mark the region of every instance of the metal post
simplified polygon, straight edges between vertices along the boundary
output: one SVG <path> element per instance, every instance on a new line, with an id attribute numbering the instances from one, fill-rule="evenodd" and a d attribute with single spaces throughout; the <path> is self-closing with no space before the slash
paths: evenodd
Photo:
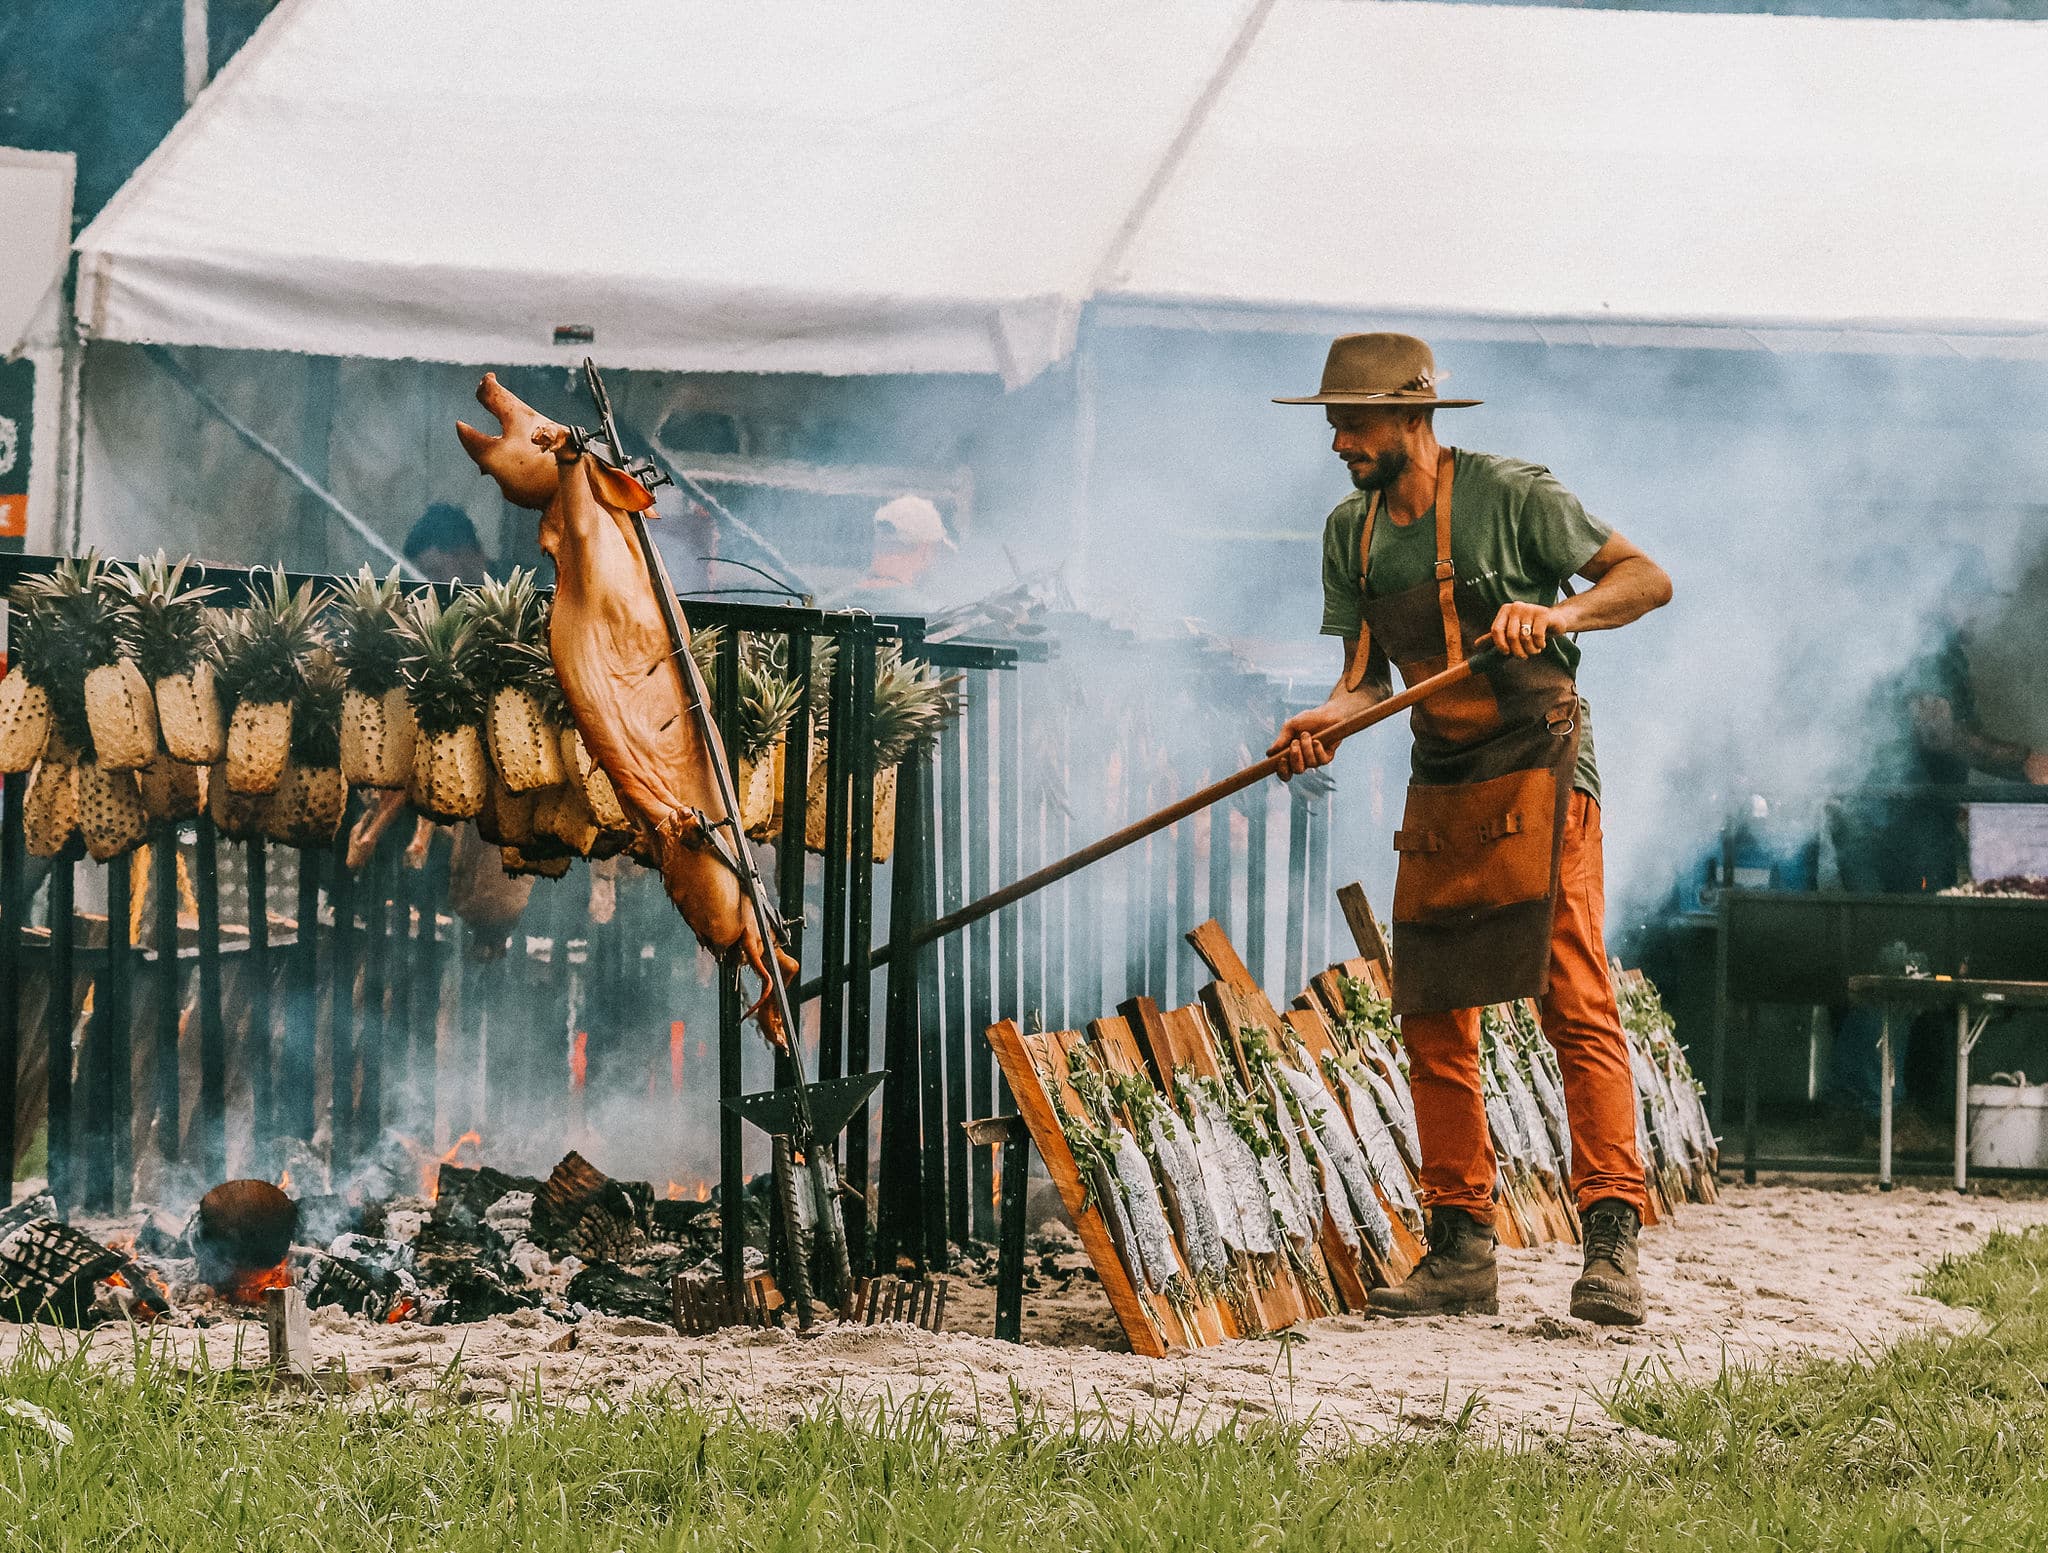
<path id="1" fill-rule="evenodd" d="M 390 978 L 390 897 L 392 868 L 398 853 L 388 838 L 365 864 L 362 880 L 367 892 L 363 905 L 363 1015 L 358 1047 L 360 1086 L 355 1117 L 357 1148 L 365 1157 L 375 1152 L 383 1125 L 383 1061 L 387 1036 L 385 1007 Z"/>
<path id="2" fill-rule="evenodd" d="M 159 1157 L 168 1163 L 180 1158 L 182 1132 L 179 1042 L 181 973 L 178 956 L 177 887 L 177 823 L 164 821 L 155 827 L 151 845 L 153 916 L 156 962 L 155 993 L 155 1129 Z"/>
<path id="3" fill-rule="evenodd" d="M 199 1162 L 209 1181 L 218 1182 L 226 1176 L 226 1127 L 227 1057 L 220 960 L 219 888 L 216 832 L 211 820 L 203 815 L 198 819 L 195 865 L 198 917 L 197 940 L 200 1045 Z"/>
<path id="4" fill-rule="evenodd" d="M 1756 1179 L 1759 1043 L 1756 1010 L 1752 1004 L 1743 1010 L 1743 1026 L 1745 1065 L 1744 1090 L 1744 1178 L 1746 1184 L 1754 1184 Z M 1888 1137 L 1889 1123 L 1889 1032 L 1887 1024 L 1884 1040 L 1883 1060 L 1885 1067 L 1883 1106 L 1886 1112 L 1880 1128 Z"/>
<path id="5" fill-rule="evenodd" d="M 1329 885 L 1329 863 L 1333 786 L 1326 784 L 1312 801 L 1309 812 L 1309 851 L 1306 914 L 1308 928 L 1307 951 L 1309 957 L 1298 979 L 1288 984 L 1289 992 L 1305 986 L 1309 976 L 1328 964 L 1330 957 L 1329 932 L 1332 895 Z"/>
<path id="6" fill-rule="evenodd" d="M 788 729 L 783 753 L 782 828 L 777 844 L 779 906 L 789 933 L 789 951 L 793 958 L 802 959 L 806 872 L 805 828 L 807 820 L 808 770 L 815 684 L 812 668 L 812 639 L 808 633 L 792 631 L 786 637 L 786 655 L 798 693 L 798 709 Z M 799 1039 L 798 1032 L 791 1032 L 792 1043 Z"/>
<path id="7" fill-rule="evenodd" d="M 50 930 L 49 989 L 44 1021 L 48 1074 L 48 1144 L 50 1189 L 61 1211 L 67 1212 L 77 1205 L 82 1173 L 73 1080 L 76 1058 L 73 1033 L 75 958 L 75 861 L 70 846 L 52 864 L 49 877 L 48 908 Z"/>
<path id="8" fill-rule="evenodd" d="M 1267 894 L 1266 881 L 1269 811 L 1266 784 L 1259 784 L 1239 796 L 1247 822 L 1245 959 L 1253 978 L 1261 988 L 1269 987 L 1267 956 Z"/>
<path id="9" fill-rule="evenodd" d="M 853 664 L 851 716 L 848 723 L 850 767 L 850 847 L 848 895 L 849 958 L 847 1072 L 857 1075 L 871 1071 L 873 895 L 873 814 L 876 779 L 872 716 L 877 657 L 875 636 L 865 628 L 854 635 L 842 652 Z M 863 1196 L 870 1190 L 870 1114 L 866 1104 L 853 1114 L 848 1127 L 846 1177 Z M 901 1076 L 905 1084 L 915 1085 L 915 1072 Z"/>
<path id="10" fill-rule="evenodd" d="M 1174 827 L 1174 916 L 1169 926 L 1176 1004 L 1184 1005 L 1194 1000 L 1200 974 L 1196 957 L 1182 935 L 1184 931 L 1197 925 L 1196 906 L 1196 817 L 1190 817 Z"/>
<path id="11" fill-rule="evenodd" d="M 1880 1191 L 1891 1191 L 1893 1184 L 1892 1162 L 1894 1058 L 1892 1038 L 1892 1007 L 1886 1003 L 1880 1030 L 1879 1055 L 1880 1100 L 1878 1154 Z M 1745 1103 L 1748 1138 L 1745 1156 L 1745 1181 L 1754 1182 L 1754 1100 L 1756 1084 L 1756 1044 L 1752 1027 Z"/>
<path id="12" fill-rule="evenodd" d="M 1025 1127 L 1013 1126 L 1004 1144 L 1002 1156 L 1002 1244 L 999 1250 L 999 1284 L 997 1292 L 996 1338 L 1020 1343 L 1028 1177 L 1029 1137 Z"/>
<path id="13" fill-rule="evenodd" d="M 880 1176 L 872 1251 L 874 1273 L 881 1277 L 893 1273 L 902 1255 L 921 1262 L 921 1206 L 924 1166 L 920 1124 L 921 1067 L 919 1057 L 920 956 L 909 949 L 910 937 L 924 920 L 920 907 L 921 867 L 916 850 L 920 842 L 920 786 L 911 757 L 897 767 L 897 831 L 890 897 L 890 936 L 898 951 L 891 956 L 886 985 L 884 1064 L 890 1074 L 883 1091 Z"/>
<path id="14" fill-rule="evenodd" d="M 355 971 L 354 880 L 346 864 L 345 839 L 331 853 L 328 895 L 334 923 L 328 935 L 327 975 L 330 1006 L 330 1105 L 329 1118 L 331 1170 L 342 1172 L 349 1159 L 355 1124 L 355 1070 L 354 989 Z"/>
<path id="15" fill-rule="evenodd" d="M 968 676 L 964 734 L 966 747 L 964 835 L 969 897 L 978 899 L 995 887 L 990 839 L 992 674 L 978 669 Z M 993 962 L 993 923 L 986 917 L 970 925 L 966 940 L 969 978 L 966 1039 L 970 1055 L 969 1094 L 965 1116 L 985 1116 L 994 1113 L 994 1061 L 984 1032 L 995 1022 L 995 978 Z M 996 1235 L 993 1148 L 976 1146 L 972 1151 L 971 1214 L 973 1238 L 986 1242 Z M 949 953 L 958 947 L 958 939 L 949 945 Z"/>
<path id="16" fill-rule="evenodd" d="M 131 945 L 133 892 L 129 857 L 116 858 L 106 865 L 107 901 L 105 968 L 100 996 L 96 1001 L 98 1016 L 96 1102 L 104 1108 L 97 1199 L 103 1212 L 126 1208 L 132 1185 L 133 1104 L 130 1089 L 132 1070 L 132 956 Z"/>
<path id="17" fill-rule="evenodd" d="M 925 1266 L 942 1270 L 949 1265 L 948 1228 L 948 1156 L 946 1075 L 941 1024 L 942 1013 L 938 943 L 930 943 L 912 951 L 917 968 L 918 1008 L 917 1034 L 922 1075 L 922 1199 Z M 904 769 L 915 774 L 915 814 L 919 830 L 914 856 L 916 864 L 916 917 L 920 927 L 936 916 L 935 903 L 938 897 L 936 838 L 933 811 L 936 787 L 932 750 L 916 748 L 905 760 Z"/>
<path id="18" fill-rule="evenodd" d="M 1207 915 L 1219 924 L 1225 938 L 1235 942 L 1235 935 L 1232 889 L 1233 861 L 1233 844 L 1231 818 L 1236 805 L 1227 803 L 1210 810 L 1208 819 Z"/>
<path id="19" fill-rule="evenodd" d="M 741 1116 L 727 1105 L 719 1109 L 719 1147 L 721 1194 L 721 1269 L 728 1288 L 737 1289 L 745 1278 L 745 1180 Z M 738 1096 L 743 1090 L 743 1007 L 737 961 L 721 965 L 718 973 L 719 1049 L 718 1087 L 721 1101 Z M 725 750 L 735 759 L 739 746 L 739 632 L 730 628 L 721 636 L 715 658 L 712 690 L 713 710 Z M 735 845 L 747 846 L 744 836 L 738 836 Z"/>
<path id="20" fill-rule="evenodd" d="M 1281 986 L 1286 989 L 1298 988 L 1306 984 L 1308 801 L 1302 786 L 1290 783 L 1287 905 Z"/>
<path id="21" fill-rule="evenodd" d="M 310 1142 L 315 1129 L 318 956 L 318 902 L 321 853 L 306 848 L 298 853 L 298 893 L 293 944 L 286 965 L 283 1045 L 278 1069 L 279 1112 L 276 1131 Z"/>
<path id="22" fill-rule="evenodd" d="M 1001 878 L 1006 885 L 1023 876 L 1020 863 L 1023 832 L 1022 759 L 1023 732 L 1021 674 L 1013 671 L 1002 684 L 996 827 Z M 1025 1030 L 1030 1028 L 1030 1010 L 1023 1005 L 1021 987 L 1023 929 L 1022 906 L 1010 906 L 1000 912 L 997 919 L 996 1014 L 1010 1014 Z"/>
<path id="23" fill-rule="evenodd" d="M 1147 958 L 1147 986 L 1157 990 L 1163 1001 L 1172 1002 L 1173 882 L 1177 837 L 1170 832 L 1153 838 L 1148 846 L 1152 862 L 1150 886 L 1149 943 Z"/>
<path id="24" fill-rule="evenodd" d="M 249 1012 L 247 1059 L 251 1085 L 253 1158 L 251 1170 L 268 1175 L 271 1147 L 277 1133 L 274 1037 L 272 1018 L 272 962 L 269 937 L 267 843 L 259 836 L 246 843 L 246 867 L 248 910 L 248 949 L 242 986 Z"/>
<path id="25" fill-rule="evenodd" d="M 1958 1193 L 1966 1191 L 1968 1113 L 1969 1059 L 1974 1043 L 1970 1030 L 1969 1008 L 1967 1003 L 1959 1003 L 1956 1012 L 1956 1082 L 1954 1144 L 1954 1185 Z"/>
<path id="26" fill-rule="evenodd" d="M 847 989 L 843 973 L 847 963 L 848 829 L 848 788 L 851 759 L 852 686 L 855 672 L 848 636 L 839 638 L 830 690 L 824 825 L 823 892 L 819 1072 L 820 1080 L 844 1075 L 844 1024 Z M 836 1150 L 840 1145 L 836 1138 L 830 1146 Z"/>
<path id="27" fill-rule="evenodd" d="M 27 779 L 24 773 L 7 774 L 0 791 L 0 867 L 0 1208 L 12 1203 L 17 1142 L 16 1133 L 17 1079 L 20 1063 L 20 974 L 21 936 L 27 905 L 25 847 L 22 814 Z M 55 1175 L 54 1147 L 50 1174 Z"/>
<path id="28" fill-rule="evenodd" d="M 968 997 L 962 941 L 957 935 L 931 948 L 932 954 L 944 953 L 942 1006 L 944 1037 L 946 1186 L 947 1226 L 952 1240 L 965 1244 L 973 1233 L 971 1210 L 970 1147 L 963 1124 L 975 1114 L 969 1108 L 969 1048 L 972 1043 L 986 1044 L 979 1033 L 968 1030 Z M 941 910 L 957 910 L 965 901 L 965 874 L 961 738 L 963 730 L 951 725 L 941 732 L 937 756 L 939 771 L 938 820 L 933 829 L 932 844 L 939 855 Z"/>

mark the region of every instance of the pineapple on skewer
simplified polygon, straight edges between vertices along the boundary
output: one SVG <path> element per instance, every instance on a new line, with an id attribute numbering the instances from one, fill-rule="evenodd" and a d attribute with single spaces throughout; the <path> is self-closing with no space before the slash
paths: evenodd
<path id="1" fill-rule="evenodd" d="M 594 817 L 601 828 L 608 831 L 631 832 L 634 828 L 631 820 L 624 810 L 608 774 L 592 757 L 579 731 L 572 724 L 561 729 L 562 753 L 567 780 L 581 782 Z"/>
<path id="2" fill-rule="evenodd" d="M 114 571 L 135 609 L 135 661 L 144 680 L 151 688 L 164 750 L 172 759 L 194 765 L 211 765 L 225 755 L 226 726 L 214 677 L 212 610 L 206 601 L 220 591 L 216 586 L 186 586 L 189 556 L 172 563 L 161 549 L 154 557 Z"/>
<path id="3" fill-rule="evenodd" d="M 181 820 L 197 816 L 204 806 L 201 779 L 201 767 L 183 762 L 160 750 L 148 765 L 134 774 L 144 810 L 151 820 Z"/>
<path id="4" fill-rule="evenodd" d="M 83 761 L 75 769 L 75 788 L 78 826 L 93 859 L 104 863 L 136 848 L 147 836 L 149 821 L 133 770 L 111 768 L 98 761 Z"/>
<path id="5" fill-rule="evenodd" d="M 739 669 L 740 693 L 737 760 L 739 765 L 738 793 L 745 832 L 758 840 L 773 838 L 779 790 L 776 755 L 801 704 L 800 687 L 783 670 L 777 655 L 758 635 L 743 638 Z"/>
<path id="6" fill-rule="evenodd" d="M 340 765 L 344 725 L 344 677 L 331 655 L 323 649 L 315 652 L 307 665 L 303 688 L 293 709 L 291 753 L 277 788 L 269 796 L 261 823 L 265 834 L 278 841 L 301 847 L 326 847 L 333 842 L 347 806 L 348 790 Z"/>
<path id="7" fill-rule="evenodd" d="M 516 567 L 506 579 L 487 579 L 470 600 L 479 648 L 476 682 L 486 699 L 488 742 L 494 766 L 508 789 L 519 794 L 553 787 L 565 781 L 558 731 L 569 720 L 548 647 L 548 599 L 537 590 L 533 573 Z"/>
<path id="8" fill-rule="evenodd" d="M 29 854 L 51 859 L 60 855 L 79 826 L 76 786 L 76 749 L 54 728 L 29 780 L 23 803 L 24 837 Z"/>
<path id="9" fill-rule="evenodd" d="M 21 584 L 12 592 L 8 626 L 8 670 L 0 683 L 0 772 L 12 774 L 29 770 L 43 754 L 53 723 L 48 679 L 52 671 L 47 643 L 52 608 L 32 590 Z"/>
<path id="10" fill-rule="evenodd" d="M 340 769 L 350 785 L 390 789 L 405 787 L 413 770 L 416 726 L 403 678 L 404 639 L 400 627 L 410 606 L 400 588 L 398 567 L 379 581 L 367 565 L 341 586 L 330 617 L 334 656 L 346 676 L 340 727 Z"/>
<path id="11" fill-rule="evenodd" d="M 479 652 L 468 600 L 462 597 L 443 607 L 434 595 L 423 596 L 402 626 L 406 649 L 402 667 L 417 726 L 414 770 L 407 790 L 416 810 L 441 824 L 472 818 L 480 812 L 488 794 L 490 771 L 479 726 L 486 704 L 474 678 Z"/>
<path id="12" fill-rule="evenodd" d="M 293 592 L 281 567 L 260 575 L 264 580 L 253 584 L 251 601 L 231 615 L 221 633 L 218 678 L 222 693 L 233 701 L 224 764 L 227 785 L 236 793 L 244 795 L 271 794 L 281 781 L 291 751 L 293 709 L 305 689 L 306 670 L 315 649 L 323 645 L 317 617 L 328 601 L 309 581 Z"/>
<path id="13" fill-rule="evenodd" d="M 40 679 L 48 697 L 54 725 L 80 751 L 80 758 L 113 770 L 134 770 L 147 764 L 158 748 L 154 701 L 133 656 L 137 620 L 134 604 L 94 551 L 62 562 L 47 576 L 24 581 L 15 597 L 33 617 L 31 651 L 42 664 L 24 663 L 27 680 Z"/>

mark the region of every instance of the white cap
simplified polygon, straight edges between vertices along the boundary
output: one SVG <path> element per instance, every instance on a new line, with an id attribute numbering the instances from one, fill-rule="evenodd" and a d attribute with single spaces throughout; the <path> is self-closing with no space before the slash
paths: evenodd
<path id="1" fill-rule="evenodd" d="M 877 528 L 892 528 L 899 539 L 912 544 L 941 544 L 950 549 L 958 548 L 946 532 L 940 512 L 930 500 L 919 496 L 905 495 L 891 500 L 877 510 L 873 520 Z"/>

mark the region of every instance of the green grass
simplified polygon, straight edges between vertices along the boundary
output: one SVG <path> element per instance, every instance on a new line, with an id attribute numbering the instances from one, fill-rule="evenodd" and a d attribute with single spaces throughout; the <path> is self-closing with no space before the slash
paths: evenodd
<path id="1" fill-rule="evenodd" d="M 703 1413 L 674 1398 L 567 1408 L 528 1398 L 508 1425 L 458 1405 L 273 1396 L 224 1366 L 191 1374 L 145 1362 L 130 1376 L 33 1349 L 0 1373 L 0 1395 L 40 1404 L 75 1432 L 69 1447 L 0 1413 L 0 1548 L 285 1549 L 456 1549 L 1145 1549 L 1149 1548 L 1796 1549 L 2010 1548 L 2048 1544 L 2048 1235 L 1996 1235 L 1982 1252 L 1942 1263 L 1928 1292 L 1986 1313 L 1985 1328 L 1958 1338 L 1918 1336 L 1864 1360 L 1731 1370 L 1704 1387 L 1650 1369 L 1632 1374 L 1606 1402 L 1617 1417 L 1670 1445 L 1620 1448 L 1540 1440 L 1511 1450 L 1474 1428 L 1417 1432 L 1336 1455 L 1303 1452 L 1298 1431 L 1249 1427 L 1196 1443 L 1096 1422 L 1065 1428 L 1018 1420 L 997 1403 L 980 1437 L 950 1441 L 928 1405 L 857 1420 L 829 1410 L 784 1431 Z"/>

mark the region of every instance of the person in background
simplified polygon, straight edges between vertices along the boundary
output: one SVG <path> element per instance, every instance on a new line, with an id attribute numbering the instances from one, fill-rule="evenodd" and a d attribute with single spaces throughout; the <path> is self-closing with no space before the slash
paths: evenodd
<path id="1" fill-rule="evenodd" d="M 440 584 L 455 581 L 482 582 L 490 568 L 490 560 L 483 548 L 473 522 L 462 508 L 450 503 L 437 502 L 429 506 L 411 528 L 402 547 L 404 556 L 429 580 Z"/>
<path id="2" fill-rule="evenodd" d="M 1974 546 L 1959 546 L 1953 551 L 1950 577 L 1927 621 L 1925 649 L 1874 694 L 1869 723 L 1883 731 L 1861 788 L 1832 806 L 1828 826 L 1843 889 L 1863 893 L 1934 893 L 1963 881 L 1958 790 L 1976 773 L 2002 781 L 2048 784 L 2048 752 L 2000 737 L 1980 722 L 1969 653 L 1973 628 L 1996 592 L 1984 556 Z M 1855 1007 L 1839 1017 L 1824 1100 L 1832 1115 L 1828 1141 L 1835 1150 L 1855 1151 L 1874 1135 L 1880 1106 L 1879 1010 Z M 1895 1110 L 1895 1147 L 1908 1152 L 1933 1152 L 1947 1146 L 1938 1129 L 1911 1106 Z M 1907 1079 L 1915 1051 L 1946 1050 L 1947 1033 L 1916 1022 L 1895 1067 L 1894 1094 L 1924 1087 Z"/>
<path id="3" fill-rule="evenodd" d="M 868 575 L 828 599 L 833 607 L 859 607 L 882 613 L 911 611 L 924 601 L 924 586 L 929 572 L 941 549 L 956 550 L 937 506 L 925 497 L 903 494 L 878 507 L 873 519 L 873 549 Z"/>

